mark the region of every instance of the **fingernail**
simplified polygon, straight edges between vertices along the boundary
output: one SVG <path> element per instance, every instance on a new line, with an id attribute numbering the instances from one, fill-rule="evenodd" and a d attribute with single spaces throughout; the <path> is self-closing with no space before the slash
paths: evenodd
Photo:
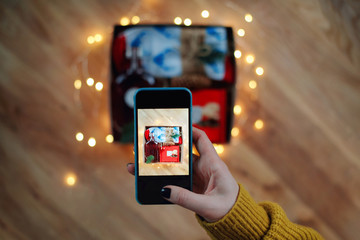
<path id="1" fill-rule="evenodd" d="M 168 198 L 169 200 L 171 193 L 171 189 L 169 188 L 162 188 L 161 191 L 161 196 L 165 198 Z"/>
<path id="2" fill-rule="evenodd" d="M 128 167 L 134 163 L 127 163 L 127 167 Z"/>

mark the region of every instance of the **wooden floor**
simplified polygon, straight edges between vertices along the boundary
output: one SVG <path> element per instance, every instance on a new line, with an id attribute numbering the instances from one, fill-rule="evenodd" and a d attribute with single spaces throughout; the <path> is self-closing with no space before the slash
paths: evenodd
<path id="1" fill-rule="evenodd" d="M 358 239 L 360 234 L 360 33 L 359 3 L 353 0 L 281 1 L 196 0 L 192 1 L 141 0 L 105 1 L 96 0 L 82 1 L 47 1 L 43 0 L 21 1 L 5 0 L 0 5 L 0 239 L 208 239 L 204 230 L 197 224 L 193 213 L 175 206 L 141 206 L 136 203 L 134 195 L 134 178 L 126 172 L 126 163 L 133 161 L 132 146 L 105 143 L 105 136 L 109 133 L 108 80 L 109 61 L 108 52 L 112 26 L 122 17 L 138 15 L 143 23 L 171 23 L 176 16 L 192 18 L 193 24 L 221 24 L 246 29 L 245 37 L 236 37 L 237 47 L 244 54 L 238 62 L 238 86 L 236 103 L 241 104 L 243 112 L 235 118 L 235 126 L 240 128 L 240 133 L 225 149 L 221 156 L 237 180 L 246 187 L 257 201 L 269 200 L 278 202 L 286 211 L 291 220 L 316 228 L 327 239 Z M 84 80 L 87 74 L 104 83 L 104 89 L 100 93 L 84 85 L 79 92 L 74 90 L 74 79 Z M 86 41 L 87 37 L 100 32 L 104 37 L 103 41 L 90 46 Z M 65 184 L 65 179 L 68 173 L 76 174 L 76 184 L 71 187 Z M 258 118 L 263 119 L 265 127 L 260 131 L 254 130 L 253 123 Z M 248 81 L 254 77 L 259 86 L 253 91 L 247 87 Z M 256 66 L 262 66 L 266 73 L 260 78 L 253 73 Z M 248 53 L 255 54 L 255 63 L 247 64 L 244 59 Z M 97 144 L 93 149 L 86 144 L 89 137 L 95 137 Z M 85 136 L 84 142 L 76 142 L 75 135 L 80 130 Z M 202 19 L 200 14 L 204 8 L 210 11 L 210 19 Z M 243 16 L 250 12 L 254 18 L 252 23 L 246 23 Z"/>

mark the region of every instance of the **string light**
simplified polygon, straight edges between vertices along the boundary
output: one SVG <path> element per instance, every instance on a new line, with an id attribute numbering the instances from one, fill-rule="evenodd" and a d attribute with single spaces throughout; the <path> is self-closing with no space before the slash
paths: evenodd
<path id="1" fill-rule="evenodd" d="M 261 67 L 257 67 L 255 71 L 257 75 L 259 75 L 260 76 L 264 74 L 264 69 Z"/>
<path id="2" fill-rule="evenodd" d="M 93 86 L 94 84 L 94 79 L 92 78 L 88 78 L 86 82 L 88 86 Z"/>
<path id="3" fill-rule="evenodd" d="M 245 21 L 250 23 L 251 21 L 252 23 L 253 18 L 251 14 L 246 14 L 244 18 L 245 18 Z"/>
<path id="4" fill-rule="evenodd" d="M 103 88 L 103 84 L 101 82 L 97 82 L 95 85 L 95 89 L 98 91 L 101 91 Z"/>
<path id="5" fill-rule="evenodd" d="M 102 40 L 103 38 L 101 34 L 97 34 L 94 36 L 94 40 L 97 42 L 103 41 Z"/>
<path id="6" fill-rule="evenodd" d="M 245 36 L 245 30 L 243 29 L 239 29 L 237 32 L 238 36 L 243 37 Z"/>
<path id="7" fill-rule="evenodd" d="M 235 115 L 240 115 L 242 111 L 242 109 L 240 105 L 235 105 L 233 110 Z"/>
<path id="8" fill-rule="evenodd" d="M 91 137 L 90 139 L 89 137 L 88 144 L 90 147 L 94 147 L 96 145 L 96 141 L 95 138 Z"/>
<path id="9" fill-rule="evenodd" d="M 84 135 L 80 132 L 78 132 L 75 137 L 78 142 L 79 140 L 79 142 L 83 140 L 84 139 Z"/>
<path id="10" fill-rule="evenodd" d="M 65 183 L 69 186 L 74 186 L 76 182 L 76 180 L 77 180 L 75 175 L 71 173 L 69 175 L 68 173 L 65 177 Z"/>
<path id="11" fill-rule="evenodd" d="M 107 135 L 105 139 L 107 141 L 105 142 L 111 143 L 115 140 L 114 139 L 112 135 L 110 134 L 108 135 Z"/>
<path id="12" fill-rule="evenodd" d="M 184 20 L 184 25 L 189 26 L 193 23 L 192 22 L 191 19 L 187 18 Z"/>
<path id="13" fill-rule="evenodd" d="M 235 58 L 239 59 L 239 57 L 240 59 L 242 54 L 240 50 L 236 50 L 234 53 Z"/>
<path id="14" fill-rule="evenodd" d="M 246 56 L 246 62 L 250 64 L 252 64 L 254 62 L 255 58 L 253 55 L 250 54 Z"/>
<path id="15" fill-rule="evenodd" d="M 254 80 L 250 80 L 248 84 L 251 89 L 255 89 L 257 86 L 257 82 Z"/>
<path id="16" fill-rule="evenodd" d="M 218 154 L 222 154 L 224 151 L 224 146 L 220 144 L 213 144 L 213 145 L 215 149 Z"/>
<path id="17" fill-rule="evenodd" d="M 93 36 L 89 36 L 87 39 L 87 41 L 90 45 L 91 44 L 95 43 L 95 38 Z"/>
<path id="18" fill-rule="evenodd" d="M 74 84 L 75 89 L 80 89 L 82 85 L 82 84 L 81 80 L 76 80 L 75 79 Z"/>
<path id="19" fill-rule="evenodd" d="M 203 10 L 201 14 L 202 17 L 204 18 L 208 18 L 209 16 L 209 11 L 205 10 Z"/>
<path id="20" fill-rule="evenodd" d="M 231 134 L 233 137 L 237 137 L 238 136 L 240 131 L 239 128 L 236 127 L 232 128 L 231 133 Z"/>
<path id="21" fill-rule="evenodd" d="M 136 24 L 135 25 L 139 23 L 140 21 L 140 17 L 138 16 L 133 16 L 131 20 L 132 24 Z"/>
<path id="22" fill-rule="evenodd" d="M 264 122 L 260 119 L 259 119 L 255 121 L 254 125 L 255 129 L 259 130 L 263 129 L 264 125 Z"/>
<path id="23" fill-rule="evenodd" d="M 129 18 L 125 17 L 123 17 L 122 19 L 121 17 L 120 24 L 123 26 L 129 25 L 130 21 Z"/>
<path id="24" fill-rule="evenodd" d="M 176 25 L 180 25 L 182 23 L 182 19 L 180 17 L 176 17 L 174 20 L 174 22 Z"/>

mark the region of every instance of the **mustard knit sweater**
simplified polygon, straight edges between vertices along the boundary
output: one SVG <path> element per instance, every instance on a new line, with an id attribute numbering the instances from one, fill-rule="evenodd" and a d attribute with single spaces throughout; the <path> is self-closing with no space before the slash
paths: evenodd
<path id="1" fill-rule="evenodd" d="M 296 239 L 323 239 L 319 233 L 310 228 L 295 224 L 290 222 L 282 208 L 275 203 L 267 202 L 256 204 L 247 191 L 240 185 L 238 197 L 236 202 L 231 210 L 223 218 L 216 222 L 210 223 L 197 216 L 198 221 L 212 239 L 249 239 L 253 240 L 258 239 L 270 240 L 279 239 L 285 239 L 289 240 Z"/>

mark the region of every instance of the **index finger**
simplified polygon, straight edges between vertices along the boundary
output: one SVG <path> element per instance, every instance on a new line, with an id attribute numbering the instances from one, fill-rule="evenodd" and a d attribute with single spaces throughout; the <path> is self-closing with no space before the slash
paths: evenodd
<path id="1" fill-rule="evenodd" d="M 197 128 L 193 127 L 192 126 L 193 132 L 193 141 L 195 145 L 196 148 L 200 154 L 201 155 L 208 153 L 213 151 L 214 152 L 217 154 L 211 142 L 207 136 L 205 132 Z"/>

